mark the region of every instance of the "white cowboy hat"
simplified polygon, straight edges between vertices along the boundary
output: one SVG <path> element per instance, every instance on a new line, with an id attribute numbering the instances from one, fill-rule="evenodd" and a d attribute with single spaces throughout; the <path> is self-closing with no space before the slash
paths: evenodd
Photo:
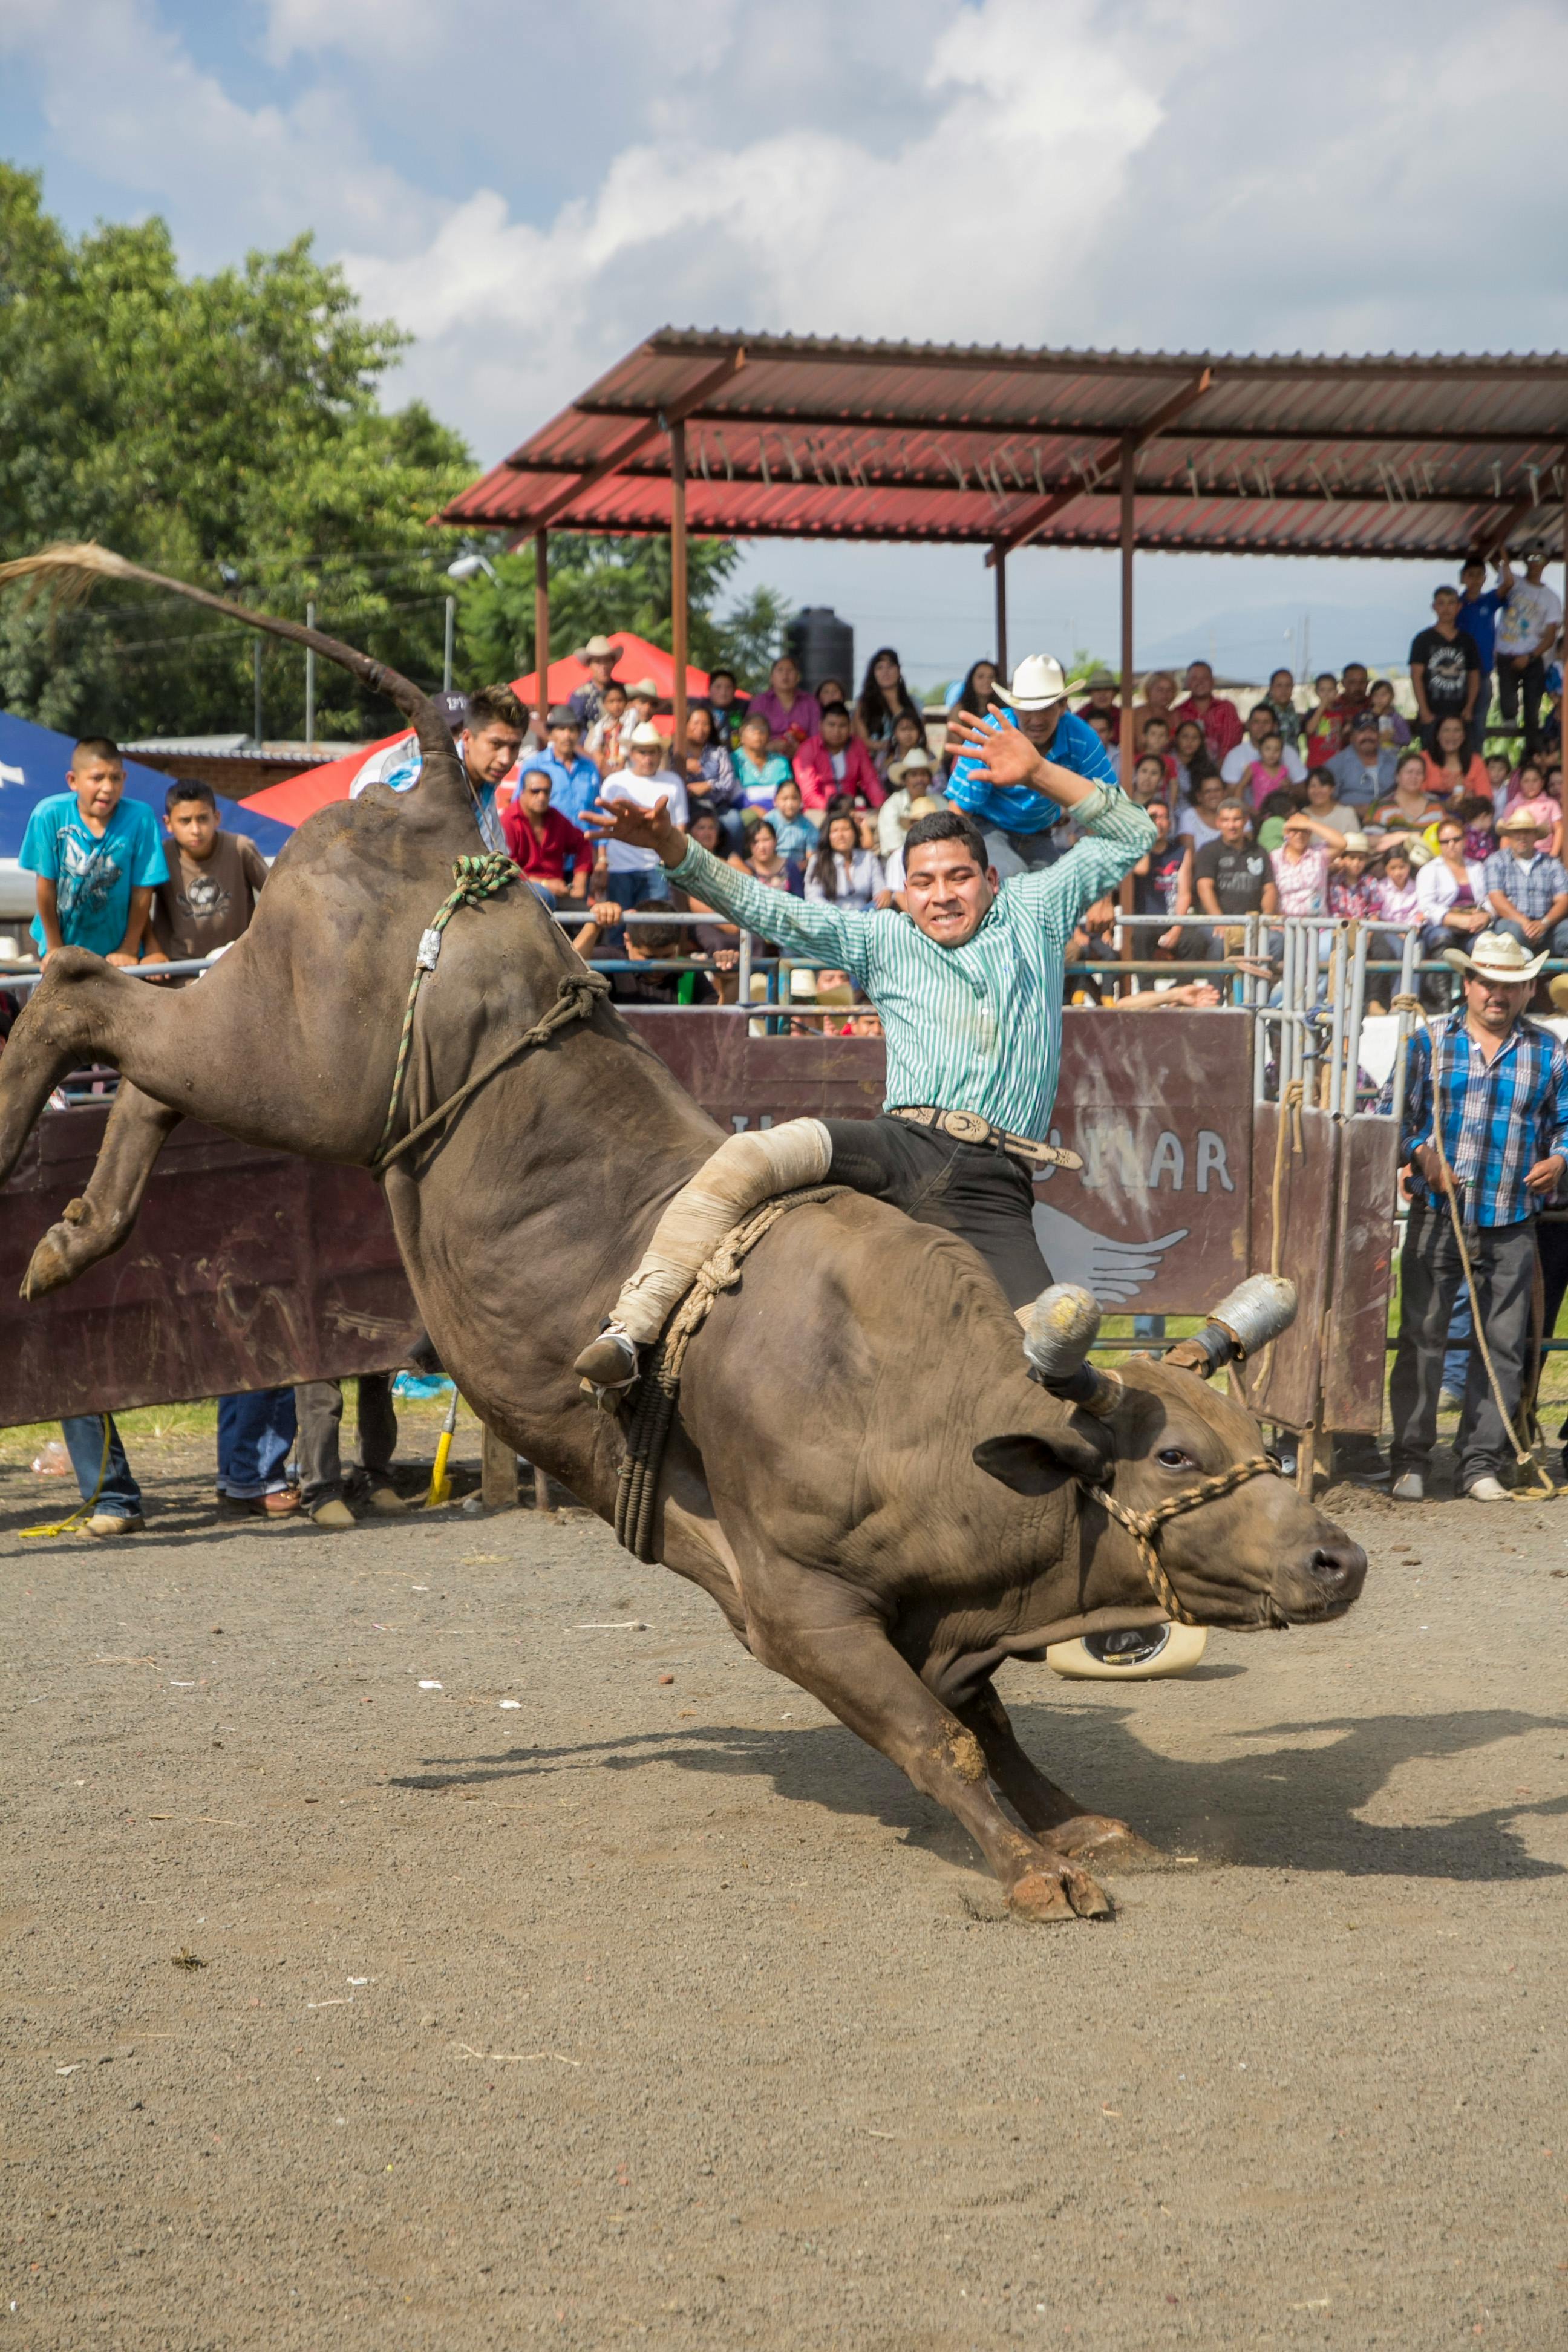
<path id="1" fill-rule="evenodd" d="M 666 740 L 655 725 L 644 720 L 632 729 L 625 739 L 626 747 L 665 750 Z"/>
<path id="2" fill-rule="evenodd" d="M 596 635 L 590 637 L 586 644 L 573 657 L 582 661 L 615 656 L 618 658 L 623 649 L 602 635 Z"/>
<path id="3" fill-rule="evenodd" d="M 1550 951 L 1546 949 L 1531 959 L 1524 946 L 1510 934 L 1489 929 L 1476 939 L 1472 951 L 1452 950 L 1449 959 L 1459 969 L 1499 982 L 1521 983 L 1531 980 L 1541 971 Z"/>
<path id="4" fill-rule="evenodd" d="M 629 699 L 645 698 L 657 701 L 660 691 L 652 678 L 645 677 L 626 687 L 626 690 Z"/>
<path id="5" fill-rule="evenodd" d="M 1364 833 L 1353 831 L 1343 835 L 1343 853 L 1370 857 L 1373 854 L 1372 842 Z"/>
<path id="6" fill-rule="evenodd" d="M 929 775 L 932 771 L 932 763 L 928 754 L 919 748 L 914 748 L 901 760 L 890 764 L 888 772 L 890 780 L 901 782 L 905 776 L 911 773 Z"/>
<path id="7" fill-rule="evenodd" d="M 1528 811 L 1517 806 L 1505 815 L 1496 828 L 1499 835 L 1512 831 L 1528 831 L 1538 833 L 1546 829 L 1538 818 L 1530 814 Z"/>
<path id="8" fill-rule="evenodd" d="M 993 689 L 997 698 L 1016 709 L 1032 710 L 1046 709 L 1068 697 L 1068 683 L 1062 665 L 1054 656 L 1037 655 L 1024 658 L 1013 671 L 1011 690 L 998 683 Z"/>

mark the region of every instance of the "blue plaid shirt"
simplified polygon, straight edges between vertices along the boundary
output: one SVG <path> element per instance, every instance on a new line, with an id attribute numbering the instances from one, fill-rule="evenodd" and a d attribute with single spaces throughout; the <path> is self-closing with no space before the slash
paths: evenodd
<path id="1" fill-rule="evenodd" d="M 1558 1152 L 1568 1156 L 1568 1051 L 1550 1032 L 1523 1020 L 1517 1023 L 1489 1065 L 1469 1038 L 1463 1007 L 1436 1026 L 1443 1142 L 1448 1163 L 1459 1183 L 1466 1223 L 1484 1227 L 1510 1226 L 1535 1213 L 1545 1202 L 1525 1190 L 1524 1179 L 1532 1165 Z M 1433 1139 L 1434 1122 L 1431 1041 L 1423 1028 L 1407 1045 L 1406 1090 L 1400 1145 L 1400 1160 L 1406 1163 L 1416 1147 Z M 1438 1198 L 1412 1169 L 1410 1182 L 1413 1198 L 1428 1203 Z M 1392 1078 L 1384 1098 L 1391 1104 Z"/>
<path id="2" fill-rule="evenodd" d="M 1527 865 L 1520 862 L 1508 849 L 1494 851 L 1485 861 L 1484 877 L 1487 895 L 1501 893 L 1526 920 L 1542 920 L 1554 899 L 1568 894 L 1568 872 L 1557 858 L 1538 854 Z"/>

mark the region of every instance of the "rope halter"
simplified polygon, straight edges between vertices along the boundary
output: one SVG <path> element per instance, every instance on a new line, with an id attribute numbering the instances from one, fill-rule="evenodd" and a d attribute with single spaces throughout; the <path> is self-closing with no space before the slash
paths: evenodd
<path id="1" fill-rule="evenodd" d="M 1223 1497 L 1260 1475 L 1281 1475 L 1277 1464 L 1266 1456 L 1249 1457 L 1179 1492 L 1148 1510 L 1132 1512 L 1108 1489 L 1081 1477 L 1076 1481 L 1085 1496 L 1096 1502 L 1134 1538 L 1144 1569 L 1159 1602 L 1173 1621 L 1191 1627 L 1204 1622 L 1182 1605 L 1158 1554 L 1159 1533 L 1166 1524 L 1206 1503 Z"/>

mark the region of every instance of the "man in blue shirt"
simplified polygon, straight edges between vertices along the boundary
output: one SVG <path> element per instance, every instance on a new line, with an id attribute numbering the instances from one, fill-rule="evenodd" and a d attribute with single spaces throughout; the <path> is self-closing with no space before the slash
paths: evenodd
<path id="1" fill-rule="evenodd" d="M 1498 615 L 1504 600 L 1500 590 L 1486 588 L 1486 565 L 1480 555 L 1473 555 L 1465 561 L 1460 570 L 1461 597 L 1457 614 L 1458 627 L 1468 634 L 1475 644 L 1480 661 L 1480 680 L 1470 722 L 1470 750 L 1478 755 L 1481 753 L 1491 699 Z"/>
<path id="2" fill-rule="evenodd" d="M 553 707 L 548 713 L 548 751 L 531 758 L 530 765 L 549 774 L 552 782 L 551 806 L 574 824 L 580 824 L 583 812 L 597 800 L 601 780 L 595 762 L 581 752 L 581 733 L 577 719 L 570 706 Z"/>
<path id="3" fill-rule="evenodd" d="M 1489 930 L 1465 957 L 1464 1003 L 1436 1027 L 1435 1044 L 1424 1028 L 1408 1044 L 1400 1157 L 1410 1176 L 1411 1213 L 1401 1263 L 1401 1329 L 1390 1383 L 1394 1497 L 1421 1501 L 1433 1445 L 1449 1319 L 1465 1272 L 1445 1191 L 1444 1157 L 1458 1195 L 1474 1279 L 1474 1295 L 1510 1420 L 1517 1425 L 1529 1345 L 1536 1272 L 1535 1218 L 1568 1170 L 1568 1053 L 1551 1033 L 1523 1018 L 1544 953 L 1533 955 L 1515 939 Z M 1500 1476 L 1515 1451 L 1478 1352 L 1471 1357 L 1456 1450 L 1460 1493 L 1486 1502 L 1506 1499 Z"/>
<path id="4" fill-rule="evenodd" d="M 37 915 L 31 929 L 44 959 L 68 946 L 87 948 L 120 968 L 138 963 L 145 941 L 156 961 L 164 960 L 151 942 L 150 922 L 154 889 L 169 877 L 154 812 L 143 803 L 123 799 L 124 766 L 118 746 L 107 737 L 88 737 L 76 743 L 67 781 L 69 790 L 39 802 L 28 819 L 18 863 L 35 873 Z M 85 1531 L 97 1538 L 119 1538 L 143 1528 L 142 1497 L 112 1418 L 92 1414 L 67 1417 L 61 1429 L 85 1505 L 91 1507 Z"/>
<path id="5" fill-rule="evenodd" d="M 979 758 L 967 753 L 956 762 L 946 792 L 950 806 L 965 812 L 982 833 L 991 866 L 1002 881 L 1052 866 L 1069 847 L 1068 827 L 1058 824 L 1064 813 L 1061 803 L 1028 786 L 1005 787 L 991 782 Z M 1061 664 L 1053 657 L 1038 654 L 1024 659 L 1014 672 L 1011 691 L 998 684 L 994 694 L 1015 711 L 1019 730 L 1051 763 L 1093 783 L 1114 788 L 1118 781 L 1114 760 L 1096 731 L 1067 709 L 1068 682 Z"/>
<path id="6" fill-rule="evenodd" d="M 169 877 L 155 814 L 144 803 L 123 800 L 124 768 L 118 746 L 106 738 L 85 738 L 74 749 L 67 792 L 38 802 L 29 818 L 17 862 L 36 876 L 37 915 L 31 932 L 43 958 L 68 944 L 86 948 L 121 967 L 137 963 L 148 935 L 154 889 Z"/>

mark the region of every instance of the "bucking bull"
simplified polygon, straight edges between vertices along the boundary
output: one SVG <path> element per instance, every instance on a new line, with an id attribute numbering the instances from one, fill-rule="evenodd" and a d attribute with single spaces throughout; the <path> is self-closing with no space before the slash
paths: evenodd
<path id="1" fill-rule="evenodd" d="M 1082 1633 L 1187 1620 L 1237 1630 L 1321 1622 L 1342 1614 L 1362 1589 L 1365 1555 L 1268 1465 L 1255 1420 L 1186 1368 L 1131 1360 L 1116 1396 L 1083 1360 L 1082 1299 L 1048 1298 L 1029 1336 L 1035 1379 L 1006 1300 L 969 1245 L 872 1200 L 844 1192 L 783 1216 L 691 1342 L 653 1519 L 656 1557 L 708 1591 L 750 1653 L 809 1692 L 961 1822 L 981 1846 L 1016 1914 L 1033 1921 L 1110 1916 L 1089 1864 L 1112 1869 L 1153 1854 L 1125 1823 L 1085 1810 L 1027 1758 L 991 1684 L 998 1666 Z M 74 593 L 103 575 L 166 589 L 333 659 L 407 714 L 424 753 L 419 784 L 400 795 L 381 785 L 311 816 L 279 857 L 249 930 L 195 987 L 159 989 L 74 948 L 54 954 L 0 1061 L 0 1176 L 9 1171 L 56 1083 L 88 1060 L 116 1065 L 124 1077 L 89 1188 L 38 1244 L 25 1287 L 33 1297 L 68 1282 L 127 1241 L 161 1144 L 183 1118 L 310 1158 L 369 1166 L 381 1155 L 415 958 L 463 857 L 479 848 L 470 792 L 446 723 L 418 688 L 350 646 L 87 549 L 64 549 L 0 569 Z M 442 1360 L 486 1424 L 612 1519 L 623 1433 L 581 1391 L 572 1360 L 641 1255 L 661 1211 L 716 1148 L 720 1132 L 601 996 L 536 1045 L 518 1049 L 384 1174 L 386 1196 L 414 1297 Z M 454 915 L 422 992 L 399 1101 L 399 1136 L 437 1109 L 557 1005 L 584 967 L 531 890 L 518 884 Z"/>

